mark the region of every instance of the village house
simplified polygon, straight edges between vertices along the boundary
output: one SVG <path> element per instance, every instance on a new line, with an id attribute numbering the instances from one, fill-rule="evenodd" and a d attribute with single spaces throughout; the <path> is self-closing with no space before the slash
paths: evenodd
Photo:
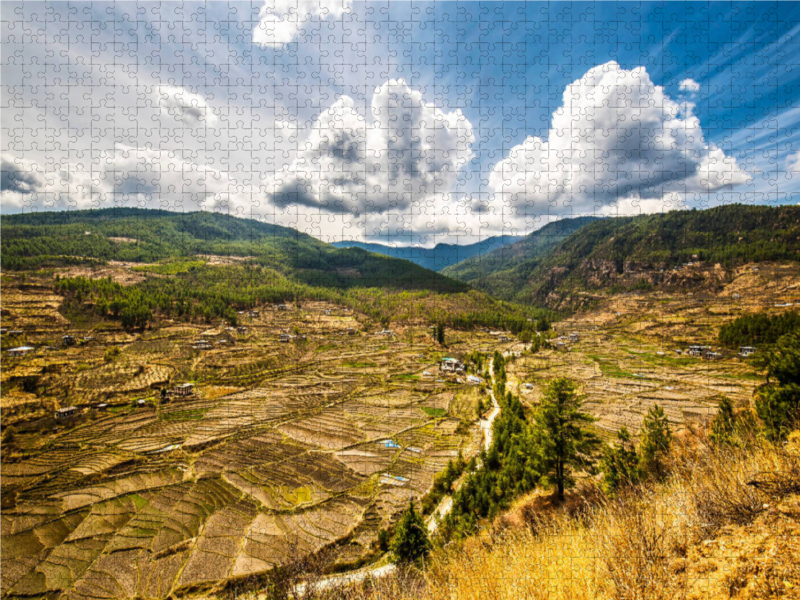
<path id="1" fill-rule="evenodd" d="M 102 412 L 107 410 L 108 406 L 108 404 L 106 403 L 101 403 L 96 406 L 97 410 Z"/>
<path id="2" fill-rule="evenodd" d="M 569 341 L 574 343 L 579 341 L 579 335 L 576 333 L 572 333 L 570 334 L 569 335 Z"/>
<path id="3" fill-rule="evenodd" d="M 447 357 L 441 361 L 440 366 L 440 370 L 443 372 L 463 372 L 464 366 L 462 362 L 455 358 Z"/>
<path id="4" fill-rule="evenodd" d="M 62 337 L 62 341 L 63 345 L 68 346 L 74 345 L 75 344 L 75 340 L 74 336 L 68 334 L 63 336 Z"/>
<path id="5" fill-rule="evenodd" d="M 252 310 L 248 312 L 248 316 L 251 318 L 256 318 L 260 317 L 260 312 L 256 310 Z"/>
<path id="6" fill-rule="evenodd" d="M 699 345 L 690 345 L 687 352 L 691 356 L 702 357 L 706 351 L 711 349 L 707 346 Z"/>
<path id="7" fill-rule="evenodd" d="M 8 355 L 12 357 L 20 357 L 25 355 L 34 350 L 34 348 L 30 346 L 22 346 L 13 348 L 8 351 Z"/>
<path id="8" fill-rule="evenodd" d="M 286 304 L 281 304 L 277 306 L 277 309 L 281 311 L 286 311 L 290 310 L 290 306 Z"/>
<path id="9" fill-rule="evenodd" d="M 474 385 L 479 385 L 483 383 L 483 379 L 477 376 L 473 375 L 468 375 L 467 378 L 467 382 Z"/>
<path id="10" fill-rule="evenodd" d="M 718 352 L 708 351 L 705 354 L 704 358 L 707 360 L 718 360 L 722 358 L 722 354 Z"/>
<path id="11" fill-rule="evenodd" d="M 173 393 L 177 396 L 191 396 L 194 392 L 194 383 L 184 383 L 177 385 L 173 388 Z"/>
<path id="12" fill-rule="evenodd" d="M 243 335 L 247 333 L 248 330 L 247 327 L 240 326 L 236 328 L 238 333 Z"/>
<path id="13" fill-rule="evenodd" d="M 376 332 L 376 335 L 386 336 L 390 336 L 393 335 L 393 331 L 386 329 L 383 330 L 378 332 Z"/>
<path id="14" fill-rule="evenodd" d="M 739 348 L 739 356 L 745 357 L 749 357 L 755 353 L 756 349 L 755 347 L 747 346 L 742 346 L 740 347 Z"/>
<path id="15" fill-rule="evenodd" d="M 741 297 L 741 295 L 737 293 L 733 293 L 735 294 L 732 294 L 732 299 L 737 300 L 739 300 Z"/>
<path id="16" fill-rule="evenodd" d="M 54 414 L 55 419 L 59 420 L 71 417 L 75 415 L 77 411 L 77 407 L 73 406 L 62 408 L 56 410 Z"/>
<path id="17" fill-rule="evenodd" d="M 287 343 L 294 339 L 294 336 L 287 333 L 281 333 L 279 337 L 279 342 Z"/>
<path id="18" fill-rule="evenodd" d="M 348 335 L 355 335 L 356 331 L 354 328 L 347 328 L 344 332 Z"/>
<path id="19" fill-rule="evenodd" d="M 193 349 L 197 349 L 206 350 L 211 349 L 212 347 L 211 343 L 204 339 L 200 339 L 202 340 L 197 340 L 192 346 Z"/>

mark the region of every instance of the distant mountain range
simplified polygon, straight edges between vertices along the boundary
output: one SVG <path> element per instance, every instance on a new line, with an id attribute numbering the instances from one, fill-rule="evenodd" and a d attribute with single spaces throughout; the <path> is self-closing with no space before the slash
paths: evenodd
<path id="1" fill-rule="evenodd" d="M 440 243 L 431 248 L 427 248 L 415 246 L 393 246 L 376 243 L 368 243 L 356 241 L 349 241 L 335 242 L 331 245 L 340 248 L 359 248 L 371 252 L 395 258 L 405 259 L 425 268 L 435 271 L 439 271 L 475 256 L 483 255 L 523 239 L 524 236 L 501 235 L 488 238 L 480 242 L 464 245 Z"/>

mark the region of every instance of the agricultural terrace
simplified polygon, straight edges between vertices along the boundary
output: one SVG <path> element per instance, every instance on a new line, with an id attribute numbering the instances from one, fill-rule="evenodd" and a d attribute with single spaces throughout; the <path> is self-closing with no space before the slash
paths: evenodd
<path id="1" fill-rule="evenodd" d="M 460 450 L 469 458 L 481 446 L 476 409 L 481 393 L 460 375 L 439 373 L 438 361 L 444 356 L 461 356 L 476 349 L 488 352 L 502 346 L 488 332 L 447 330 L 447 349 L 435 345 L 428 323 L 391 325 L 393 333 L 377 335 L 385 327 L 337 303 L 312 301 L 280 307 L 267 305 L 237 315 L 237 326 L 164 318 L 145 329 L 125 330 L 118 321 L 65 306 L 51 273 L 3 277 L 2 462 L 2 596 L 11 598 L 66 594 L 72 598 L 156 598 L 213 591 L 232 579 L 259 573 L 326 547 L 335 546 L 339 569 L 375 557 L 378 531 L 390 525 L 412 497 L 419 499 L 431 489 L 433 478 Z M 140 275 L 123 264 L 102 266 L 102 275 L 126 285 L 135 285 Z M 10 358 L 7 350 L 25 344 L 35 350 Z M 76 414 L 57 419 L 54 411 L 74 406 Z M 180 394 L 177 385 L 192 383 Z"/>
<path id="2" fill-rule="evenodd" d="M 600 308 L 557 323 L 550 342 L 551 348 L 532 354 L 524 353 L 508 367 L 509 387 L 528 406 L 537 403 L 549 379 L 565 375 L 580 383 L 588 411 L 598 418 L 596 425 L 603 437 L 610 438 L 612 433 L 624 426 L 633 432 L 639 431 L 646 412 L 655 404 L 661 405 L 675 428 L 680 429 L 690 423 L 703 424 L 715 415 L 720 398 L 727 395 L 738 407 L 749 403 L 757 386 L 765 382 L 759 364 L 759 352 L 748 358 L 738 357 L 738 348 L 722 348 L 718 340 L 719 326 L 744 314 L 761 312 L 778 314 L 797 309 L 800 304 L 800 268 L 796 265 L 763 264 L 740 267 L 732 277 L 714 292 L 667 293 L 663 292 L 630 293 L 591 299 Z M 688 355 L 690 345 L 702 345 L 721 355 L 710 359 Z"/>

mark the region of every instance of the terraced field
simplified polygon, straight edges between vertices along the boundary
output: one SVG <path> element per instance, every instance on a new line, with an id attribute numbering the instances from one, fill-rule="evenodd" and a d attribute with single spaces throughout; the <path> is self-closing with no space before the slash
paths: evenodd
<path id="1" fill-rule="evenodd" d="M 796 309 L 800 295 L 800 269 L 795 265 L 761 265 L 757 268 L 744 265 L 718 293 L 667 294 L 663 293 L 629 294 L 599 299 L 599 308 L 556 324 L 556 340 L 563 338 L 563 348 L 546 350 L 532 356 L 521 356 L 509 369 L 511 386 L 527 404 L 536 404 L 548 380 L 558 376 L 568 376 L 580 382 L 588 410 L 598 418 L 597 426 L 607 437 L 623 426 L 634 432 L 640 428 L 645 414 L 656 403 L 662 406 L 674 426 L 679 429 L 690 423 L 706 424 L 714 415 L 721 396 L 727 396 L 738 406 L 751 402 L 755 388 L 765 381 L 755 359 L 738 357 L 735 351 L 718 348 L 717 335 L 722 324 L 745 313 L 764 311 L 774 313 Z M 686 350 L 691 345 L 707 345 L 721 351 L 722 359 L 711 361 L 687 355 Z M 569 342 L 569 333 L 578 333 L 578 341 Z M 526 390 L 526 382 L 534 387 Z"/>
<path id="2" fill-rule="evenodd" d="M 126 332 L 111 320 L 82 319 L 65 312 L 47 277 L 3 278 L 3 326 L 23 333 L 3 337 L 3 350 L 26 343 L 36 349 L 20 359 L 3 356 L 2 403 L 4 435 L 2 466 L 2 597 L 118 598 L 188 596 L 216 591 L 230 580 L 265 571 L 328 546 L 336 546 L 340 562 L 357 561 L 374 553 L 378 530 L 390 524 L 411 499 L 427 494 L 434 477 L 458 451 L 473 455 L 480 445 L 475 411 L 478 395 L 472 386 L 420 375 L 424 371 L 438 372 L 435 364 L 444 351 L 433 345 L 426 323 L 410 326 L 389 337 L 373 334 L 382 327 L 347 309 L 324 303 L 311 303 L 286 311 L 263 307 L 258 316 L 240 315 L 241 332 L 217 323 L 166 322 L 144 331 Z M 452 333 L 448 352 L 494 348 L 493 338 L 485 333 Z M 160 392 L 185 382 L 194 382 L 195 392 L 185 397 Z M 76 416 L 55 420 L 55 409 L 76 406 Z M 278 337 L 286 331 L 304 335 L 285 344 Z M 199 338 L 209 341 L 210 349 L 193 348 Z M 66 333 L 75 337 L 74 346 L 61 343 Z M 124 274 L 102 271 L 124 282 Z"/>

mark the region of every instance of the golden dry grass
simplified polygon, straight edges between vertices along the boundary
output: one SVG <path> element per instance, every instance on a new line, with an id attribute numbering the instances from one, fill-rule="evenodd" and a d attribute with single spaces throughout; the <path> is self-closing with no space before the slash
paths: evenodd
<path id="1" fill-rule="evenodd" d="M 783 447 L 753 439 L 743 447 L 711 450 L 702 439 L 680 445 L 674 454 L 672 476 L 661 484 L 638 488 L 615 499 L 585 505 L 580 509 L 531 510 L 523 504 L 482 535 L 447 549 L 437 551 L 423 573 L 390 577 L 351 588 L 329 591 L 323 598 L 342 600 L 646 600 L 798 597 L 800 584 L 800 434 Z"/>

